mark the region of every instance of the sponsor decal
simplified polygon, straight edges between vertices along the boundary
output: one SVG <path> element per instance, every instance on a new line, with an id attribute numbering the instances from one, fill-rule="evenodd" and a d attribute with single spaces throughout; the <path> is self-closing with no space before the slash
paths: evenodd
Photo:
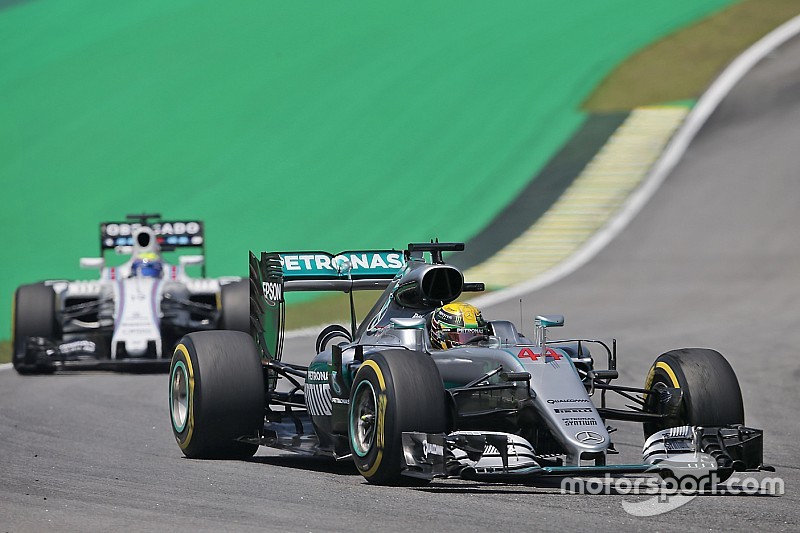
<path id="1" fill-rule="evenodd" d="M 113 222 L 101 224 L 101 243 L 104 248 L 112 248 L 116 246 L 134 246 L 133 235 L 136 230 L 142 227 L 148 227 L 152 229 L 159 243 L 177 246 L 202 246 L 204 239 L 202 222 L 196 221 L 172 221 L 149 224 L 144 226 L 140 223 Z"/>
<path id="2" fill-rule="evenodd" d="M 541 354 L 536 353 L 528 347 L 525 347 L 520 350 L 517 355 L 518 359 L 528 358 L 535 361 L 538 360 Z M 550 360 L 560 360 L 562 356 L 557 352 L 549 347 L 546 354 L 546 358 L 553 358 Z"/>
<path id="3" fill-rule="evenodd" d="M 379 394 L 377 399 L 378 403 L 377 410 L 377 421 L 378 423 L 375 437 L 376 439 L 376 447 L 381 451 L 384 447 L 384 427 L 386 414 L 387 398 L 385 394 Z"/>
<path id="4" fill-rule="evenodd" d="M 283 286 L 281 283 L 273 282 L 262 282 L 263 293 L 266 300 L 268 304 L 274 305 L 278 302 L 283 301 Z"/>
<path id="5" fill-rule="evenodd" d="M 171 235 L 194 235 L 202 233 L 201 223 L 194 221 L 177 221 L 173 222 L 155 223 L 148 226 L 158 235 L 166 236 Z M 110 237 L 125 236 L 130 236 L 143 225 L 139 223 L 108 223 L 103 225 L 102 229 L 105 235 Z"/>
<path id="6" fill-rule="evenodd" d="M 96 345 L 93 341 L 79 340 L 81 341 L 76 341 L 64 343 L 59 345 L 59 350 L 62 354 L 66 354 L 78 352 L 94 353 L 96 349 Z"/>
<path id="7" fill-rule="evenodd" d="M 404 260 L 402 252 L 350 252 L 333 256 L 321 253 L 297 254 L 280 254 L 284 274 L 297 276 L 344 275 L 340 270 L 340 265 L 349 263 L 351 273 L 360 275 L 395 273 L 404 266 Z"/>
<path id="8" fill-rule="evenodd" d="M 580 418 L 563 418 L 562 421 L 565 426 L 584 426 L 589 425 L 594 426 L 598 425 L 597 420 L 593 418 L 584 417 Z"/>
<path id="9" fill-rule="evenodd" d="M 547 402 L 549 404 L 574 403 L 590 403 L 590 401 L 587 397 L 586 399 L 548 399 Z"/>
<path id="10" fill-rule="evenodd" d="M 121 336 L 128 337 L 145 337 L 149 336 L 153 334 L 153 330 L 151 328 L 142 326 L 127 327 L 123 325 L 120 329 L 122 333 Z"/>
<path id="11" fill-rule="evenodd" d="M 346 398 L 342 398 L 332 397 L 331 400 L 332 403 L 347 405 L 351 404 L 350 403 L 350 400 Z"/>
<path id="12" fill-rule="evenodd" d="M 330 382 L 334 391 L 334 393 L 341 396 L 343 392 L 338 382 L 337 376 L 338 378 L 338 373 L 336 370 L 332 370 L 331 373 Z M 349 404 L 349 399 L 346 403 Z M 338 403 L 344 403 L 342 402 L 335 402 Z"/>
<path id="13" fill-rule="evenodd" d="M 605 437 L 595 432 L 591 431 L 581 431 L 575 435 L 576 439 L 580 442 L 586 444 L 597 444 L 601 443 L 605 441 Z"/>
<path id="14" fill-rule="evenodd" d="M 176 222 L 172 223 L 166 222 L 162 224 L 157 223 L 152 226 L 156 233 L 162 235 L 185 234 L 192 235 L 197 234 L 201 231 L 201 227 L 198 222 L 190 221 L 188 222 Z"/>
<path id="15" fill-rule="evenodd" d="M 692 444 L 682 441 L 665 440 L 663 443 L 665 451 L 671 452 L 686 451 L 691 451 L 693 448 Z"/>
<path id="16" fill-rule="evenodd" d="M 310 370 L 308 372 L 308 381 L 317 382 L 327 382 L 330 374 L 326 371 L 322 371 Z"/>
<path id="17" fill-rule="evenodd" d="M 593 408 L 555 408 L 553 412 L 562 414 L 567 413 L 589 413 L 593 412 Z"/>
<path id="18" fill-rule="evenodd" d="M 159 243 L 166 243 L 170 245 L 186 246 L 191 243 L 190 238 L 186 236 L 169 236 L 165 238 L 158 238 Z"/>
<path id="19" fill-rule="evenodd" d="M 423 452 L 426 457 L 430 455 L 443 456 L 444 454 L 444 450 L 443 446 L 437 444 L 431 443 L 424 439 L 422 443 L 423 448 Z"/>

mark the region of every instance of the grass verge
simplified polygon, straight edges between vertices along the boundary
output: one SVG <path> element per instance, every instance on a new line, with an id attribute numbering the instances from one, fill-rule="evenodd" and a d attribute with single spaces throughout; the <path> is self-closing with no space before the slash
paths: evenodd
<path id="1" fill-rule="evenodd" d="M 796 0 L 744 0 L 663 39 L 641 50 L 622 63 L 601 83 L 584 103 L 583 108 L 590 112 L 607 112 L 628 110 L 641 106 L 698 98 L 727 65 L 751 45 L 783 23 L 800 14 L 800 3 Z"/>
<path id="2" fill-rule="evenodd" d="M 12 351 L 11 350 L 11 342 L 7 340 L 2 340 L 0 343 L 0 364 L 7 363 L 11 362 Z"/>

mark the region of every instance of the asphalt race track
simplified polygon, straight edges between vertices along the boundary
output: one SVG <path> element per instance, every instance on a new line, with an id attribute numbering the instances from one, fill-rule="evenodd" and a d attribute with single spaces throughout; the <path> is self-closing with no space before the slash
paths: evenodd
<path id="1" fill-rule="evenodd" d="M 589 264 L 555 285 L 484 312 L 490 318 L 523 319 L 523 330 L 529 332 L 536 313 L 564 313 L 568 322 L 561 335 L 619 340 L 620 384 L 641 385 L 651 361 L 664 350 L 693 346 L 714 347 L 729 357 L 742 385 L 748 425 L 765 429 L 765 461 L 776 466 L 785 484 L 785 495 L 736 495 L 745 482 L 720 495 L 705 494 L 670 512 L 650 517 L 632 516 L 659 509 L 648 494 L 560 494 L 558 481 L 528 486 L 480 484 L 450 480 L 435 482 L 425 488 L 386 488 L 367 485 L 351 466 L 263 451 L 251 461 L 214 462 L 183 459 L 172 437 L 167 412 L 167 377 L 163 375 L 129 375 L 90 373 L 24 378 L 9 370 L 0 372 L 0 530 L 5 531 L 79 530 L 256 530 L 269 531 L 554 530 L 691 531 L 722 530 L 795 531 L 800 520 L 797 492 L 800 481 L 797 459 L 800 360 L 800 152 L 800 39 L 794 39 L 760 64 L 733 91 L 702 130 L 680 164 L 630 226 Z M 621 461 L 635 461 L 641 447 L 641 429 L 622 422 L 614 435 Z M 288 344 L 289 351 L 307 343 L 302 340 Z"/>

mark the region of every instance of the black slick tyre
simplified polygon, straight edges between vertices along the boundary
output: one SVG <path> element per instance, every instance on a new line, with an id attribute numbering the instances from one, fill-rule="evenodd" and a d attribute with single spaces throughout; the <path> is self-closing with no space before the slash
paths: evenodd
<path id="1" fill-rule="evenodd" d="M 230 331 L 208 331 L 191 333 L 183 337 L 175 349 L 171 362 L 169 396 L 171 425 L 177 442 L 184 454 L 190 458 L 228 459 L 252 457 L 259 445 L 235 440 L 243 436 L 254 436 L 263 427 L 265 394 L 263 372 L 260 358 L 253 341 L 246 333 Z"/>
<path id="2" fill-rule="evenodd" d="M 427 354 L 403 350 L 388 350 L 373 354 L 361 365 L 355 376 L 351 390 L 348 428 L 350 447 L 357 469 L 368 482 L 383 485 L 397 485 L 406 483 L 406 478 L 401 475 L 404 464 L 404 459 L 401 436 L 403 432 L 415 431 L 430 433 L 444 433 L 447 428 L 447 419 L 444 387 L 436 365 Z"/>
<path id="3" fill-rule="evenodd" d="M 41 283 L 36 284 L 22 285 L 15 292 L 14 299 L 12 325 L 13 323 L 13 366 L 21 374 L 28 374 L 52 372 L 53 368 L 39 365 L 27 356 L 26 344 L 29 337 L 41 337 L 54 342 L 58 334 L 58 326 L 55 313 L 55 293 L 51 287 Z"/>
<path id="4" fill-rule="evenodd" d="M 220 319 L 220 329 L 238 331 L 249 333 L 250 329 L 250 309 L 249 286 L 248 280 L 243 280 L 221 286 L 220 301 L 221 310 Z"/>
<path id="5" fill-rule="evenodd" d="M 661 382 L 668 387 L 681 389 L 683 397 L 679 411 L 673 416 L 662 422 L 644 424 L 644 432 L 646 437 L 662 429 L 684 425 L 713 427 L 734 424 L 744 424 L 744 410 L 741 392 L 737 377 L 728 361 L 717 351 L 699 348 L 685 348 L 667 352 L 658 357 L 651 368 L 644 387 L 648 389 Z M 657 412 L 657 397 L 648 398 L 646 409 L 650 412 Z"/>

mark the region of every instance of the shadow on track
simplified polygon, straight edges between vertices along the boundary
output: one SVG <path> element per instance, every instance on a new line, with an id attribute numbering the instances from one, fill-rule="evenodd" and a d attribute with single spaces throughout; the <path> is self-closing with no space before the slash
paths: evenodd
<path id="1" fill-rule="evenodd" d="M 346 476 L 360 476 L 355 466 L 351 461 L 336 461 L 326 457 L 311 457 L 299 455 L 279 456 L 256 456 L 250 459 L 249 462 L 285 468 Z"/>

